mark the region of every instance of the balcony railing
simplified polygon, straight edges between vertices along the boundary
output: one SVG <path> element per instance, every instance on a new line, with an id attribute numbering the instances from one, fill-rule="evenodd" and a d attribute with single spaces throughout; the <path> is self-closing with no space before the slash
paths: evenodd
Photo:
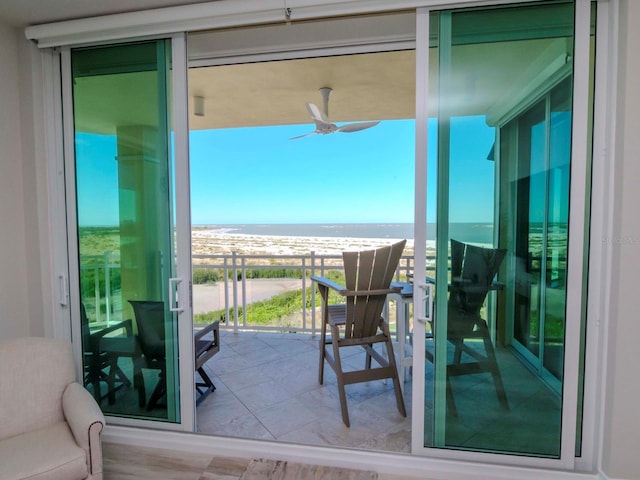
<path id="1" fill-rule="evenodd" d="M 224 304 L 226 327 L 235 331 L 248 329 L 255 330 L 280 331 L 284 330 L 305 333 L 318 333 L 317 308 L 308 308 L 307 304 L 316 305 L 316 290 L 312 286 L 311 277 L 317 275 L 324 276 L 330 271 L 343 271 L 342 255 L 320 255 L 312 252 L 308 255 L 242 255 L 235 253 L 228 255 L 223 254 L 215 255 L 193 255 L 194 269 L 214 269 L 222 272 L 222 281 L 224 285 Z M 280 269 L 294 271 L 299 274 L 300 288 L 302 294 L 300 307 L 301 317 L 300 325 L 296 327 L 281 327 L 274 325 L 251 325 L 247 316 L 247 271 L 266 270 Z M 413 269 L 413 256 L 403 256 L 400 261 L 395 276 L 396 280 L 404 280 Z M 307 302 L 307 296 L 310 292 L 310 302 Z"/>
<path id="2" fill-rule="evenodd" d="M 101 255 L 82 256 L 80 270 L 81 287 L 85 297 L 85 306 L 92 311 L 93 324 L 97 326 L 107 326 L 121 320 L 121 305 L 119 293 L 120 254 L 106 251 Z M 93 297 L 91 302 L 88 301 L 89 295 Z"/>
<path id="3" fill-rule="evenodd" d="M 211 270 L 219 272 L 219 282 L 223 284 L 224 297 L 221 308 L 224 312 L 223 322 L 220 328 L 233 330 L 290 331 L 315 334 L 319 332 L 318 312 L 316 308 L 309 308 L 307 304 L 316 305 L 316 292 L 309 277 L 316 275 L 324 276 L 330 271 L 343 271 L 342 255 L 323 255 L 312 252 L 307 255 L 283 255 L 273 254 L 249 255 L 237 253 L 193 256 L 193 269 Z M 291 290 L 301 290 L 300 325 L 293 327 L 284 327 L 276 325 L 252 325 L 247 315 L 247 307 L 249 303 L 247 284 L 249 271 L 267 271 L 275 269 L 297 272 L 287 279 L 299 281 L 299 286 Z M 120 259 L 117 253 L 106 252 L 103 256 L 83 257 L 81 264 L 81 277 L 87 310 L 96 312 L 92 315 L 97 325 L 105 325 L 122 320 L 122 302 L 120 289 L 114 280 L 119 278 Z M 395 276 L 396 281 L 406 280 L 408 274 L 413 271 L 413 257 L 409 255 L 401 257 Z M 85 296 L 89 291 L 93 295 L 90 303 Z M 428 265 L 433 265 L 433 259 L 428 259 Z"/>

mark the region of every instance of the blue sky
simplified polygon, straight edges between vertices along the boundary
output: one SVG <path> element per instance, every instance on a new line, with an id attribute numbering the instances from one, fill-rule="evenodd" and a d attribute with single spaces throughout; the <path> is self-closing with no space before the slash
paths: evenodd
<path id="1" fill-rule="evenodd" d="M 313 130 L 312 125 L 270 127 L 191 132 L 191 168 L 197 175 L 192 175 L 192 220 L 193 224 L 214 223 L 248 223 L 413 222 L 413 121 L 389 121 L 370 129 L 348 134 L 314 135 L 294 140 L 288 138 Z"/>
<path id="2" fill-rule="evenodd" d="M 290 223 L 388 223 L 414 222 L 414 120 L 382 121 L 378 126 L 360 132 L 310 136 L 295 140 L 288 138 L 314 130 L 312 124 L 301 125 L 193 131 L 190 137 L 191 203 L 193 224 Z M 451 222 L 492 222 L 494 163 L 485 159 L 493 143 L 493 130 L 486 126 L 482 117 L 453 119 L 451 133 Z M 118 225 L 118 187 L 115 137 L 78 133 L 77 138 L 78 212 L 80 225 Z M 435 222 L 435 161 L 430 163 L 428 222 Z M 430 123 L 430 158 L 435 160 L 435 121 Z"/>

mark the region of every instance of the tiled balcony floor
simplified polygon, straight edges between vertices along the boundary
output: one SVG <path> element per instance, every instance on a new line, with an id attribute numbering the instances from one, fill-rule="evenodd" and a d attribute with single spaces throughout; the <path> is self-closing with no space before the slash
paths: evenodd
<path id="1" fill-rule="evenodd" d="M 350 429 L 342 423 L 335 373 L 326 365 L 324 386 L 318 383 L 318 338 L 310 335 L 242 332 L 237 334 L 222 331 L 220 351 L 204 365 L 217 388 L 201 402 L 196 411 L 196 430 L 204 434 L 252 439 L 264 439 L 298 444 L 342 447 L 393 452 L 409 453 L 411 444 L 412 378 L 408 373 L 404 384 L 404 399 L 408 415 L 406 419 L 398 413 L 391 380 L 346 385 L 351 425 Z M 433 438 L 433 406 L 429 392 L 433 384 L 433 365 L 426 363 L 425 441 L 430 445 L 438 442 L 448 447 L 484 451 L 509 452 L 557 457 L 560 446 L 561 400 L 537 376 L 531 373 L 509 349 L 497 348 L 496 353 L 510 409 L 500 408 L 492 378 L 488 373 L 451 378 L 451 386 L 458 412 L 456 416 L 447 413 L 443 427 L 445 437 Z M 166 418 L 166 407 L 163 402 L 149 411 L 138 407 L 138 391 L 131 385 L 116 392 L 117 401 L 113 406 L 102 400 L 102 408 L 114 415 L 143 415 L 148 418 Z M 343 349 L 343 364 L 352 369 L 364 366 L 364 350 L 354 346 L 351 351 Z M 158 381 L 158 370 L 144 369 L 147 400 Z M 133 378 L 130 358 L 122 358 L 119 364 L 129 378 Z"/>
<path id="2" fill-rule="evenodd" d="M 196 420 L 198 432 L 217 435 L 272 440 L 311 445 L 327 445 L 399 452 L 409 452 L 411 431 L 411 380 L 405 382 L 405 403 L 408 413 L 407 418 L 402 417 L 397 409 L 391 380 L 350 385 L 346 387 L 351 425 L 348 429 L 342 422 L 335 375 L 331 367 L 326 366 L 324 385 L 318 384 L 318 337 L 295 334 L 241 333 L 221 332 L 221 351 L 204 366 L 217 388 L 197 407 Z M 355 347 L 343 355 L 343 362 L 353 368 L 361 368 L 364 363 L 364 354 L 361 348 Z"/>
<path id="3" fill-rule="evenodd" d="M 197 431 L 204 434 L 270 440 L 309 445 L 335 446 L 394 452 L 409 452 L 411 440 L 411 376 L 407 375 L 404 385 L 404 397 L 408 415 L 405 419 L 397 411 L 392 381 L 377 381 L 346 386 L 351 425 L 348 429 L 342 422 L 335 375 L 332 369 L 326 365 L 324 385 L 318 384 L 318 338 L 300 334 L 242 333 L 221 332 L 221 350 L 204 366 L 217 387 L 198 407 L 196 414 Z M 489 374 L 469 375 L 452 379 L 452 387 L 458 410 L 458 417 L 448 415 L 446 419 L 446 444 L 455 448 L 490 451 L 502 450 L 555 456 L 559 445 L 560 400 L 508 350 L 499 347 L 496 351 L 510 408 L 506 411 L 499 407 L 493 383 Z M 343 363 L 352 368 L 360 368 L 365 362 L 362 348 L 355 347 L 343 355 Z M 431 421 L 432 406 L 427 401 L 425 419 Z M 427 384 L 432 378 L 431 364 L 427 364 Z M 428 425 L 425 429 L 428 437 L 432 429 Z"/>

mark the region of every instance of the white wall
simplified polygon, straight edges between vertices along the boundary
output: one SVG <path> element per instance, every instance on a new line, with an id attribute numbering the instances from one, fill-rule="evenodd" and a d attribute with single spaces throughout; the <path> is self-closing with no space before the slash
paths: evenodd
<path id="1" fill-rule="evenodd" d="M 640 52 L 640 2 L 636 0 L 622 0 L 619 18 L 620 66 L 618 73 L 617 130 L 615 142 L 616 153 L 614 235 L 605 241 L 613 256 L 612 301 L 609 307 L 609 356 L 605 381 L 606 397 L 604 423 L 603 470 L 610 478 L 623 479 L 640 479 L 640 347 L 640 249 Z"/>
<path id="2" fill-rule="evenodd" d="M 52 336 L 53 330 L 45 325 L 47 319 L 50 315 L 49 308 L 51 296 L 52 280 L 47 267 L 49 263 L 50 247 L 49 223 L 46 206 L 48 202 L 49 187 L 47 180 L 50 169 L 46 167 L 45 142 L 43 136 L 43 103 L 44 93 L 41 86 L 42 61 L 37 46 L 32 42 L 25 39 L 22 31 L 18 31 L 19 85 L 20 108 L 22 115 L 21 127 L 25 228 L 26 233 L 24 245 L 27 253 L 25 271 L 28 288 L 28 302 L 30 325 L 30 336 Z M 38 136 L 34 125 L 38 125 Z"/>
<path id="3" fill-rule="evenodd" d="M 21 141 L 21 123 L 22 119 L 19 100 L 18 36 L 20 32 L 0 21 L 0 82 L 0 339 L 31 334 L 28 300 L 30 293 L 28 288 L 26 267 L 27 259 L 27 237 L 25 229 L 25 195 L 30 195 L 34 192 L 25 192 L 24 171 Z"/>

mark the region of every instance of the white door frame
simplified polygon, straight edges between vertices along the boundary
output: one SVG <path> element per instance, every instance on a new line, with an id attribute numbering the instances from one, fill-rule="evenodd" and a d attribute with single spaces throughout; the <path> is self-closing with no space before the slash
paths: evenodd
<path id="1" fill-rule="evenodd" d="M 412 453 L 440 458 L 570 470 L 575 467 L 576 422 L 577 418 L 580 344 L 580 332 L 583 315 L 582 306 L 586 292 L 583 288 L 585 241 L 586 188 L 588 177 L 588 129 L 590 11 L 590 0 L 576 0 L 573 99 L 571 169 L 568 276 L 567 283 L 567 329 L 566 333 L 562 417 L 561 450 L 559 459 L 542 458 L 452 450 L 424 447 L 425 348 L 414 348 L 414 363 L 412 419 Z M 433 8 L 418 9 L 416 35 L 416 102 L 415 223 L 414 278 L 426 278 L 426 224 L 427 202 L 426 181 L 427 175 L 428 117 L 429 37 L 429 16 Z M 417 296 L 414 300 L 414 310 L 416 317 L 425 316 L 423 299 Z M 424 338 L 425 330 L 423 322 L 414 322 L 414 339 Z M 436 442 L 437 440 L 439 419 L 444 413 L 436 411 L 434 415 Z M 438 402 L 436 397 L 434 409 L 445 402 Z M 453 8 L 449 5 L 437 8 Z"/>
<path id="2" fill-rule="evenodd" d="M 194 431 L 195 425 L 194 354 L 191 291 L 191 230 L 189 172 L 187 67 L 186 35 L 182 33 L 170 35 L 172 52 L 171 87 L 173 132 L 174 144 L 170 151 L 174 157 L 170 195 L 172 224 L 175 218 L 175 246 L 177 286 L 176 290 L 178 333 L 178 350 L 177 357 L 179 377 L 180 412 L 178 422 L 171 422 L 107 416 L 109 424 L 146 427 L 157 425 L 166 430 Z M 64 160 L 67 224 L 69 238 L 77 238 L 76 188 L 75 181 L 75 150 L 73 114 L 63 115 Z M 70 47 L 62 47 L 60 51 L 61 58 L 62 96 L 62 112 L 73 112 L 73 104 Z M 73 343 L 79 375 L 82 379 L 82 355 L 80 313 L 80 301 L 78 295 L 69 295 L 68 301 L 71 313 L 71 339 L 79 339 Z M 68 292 L 79 292 L 78 243 L 71 240 L 68 244 Z"/>

